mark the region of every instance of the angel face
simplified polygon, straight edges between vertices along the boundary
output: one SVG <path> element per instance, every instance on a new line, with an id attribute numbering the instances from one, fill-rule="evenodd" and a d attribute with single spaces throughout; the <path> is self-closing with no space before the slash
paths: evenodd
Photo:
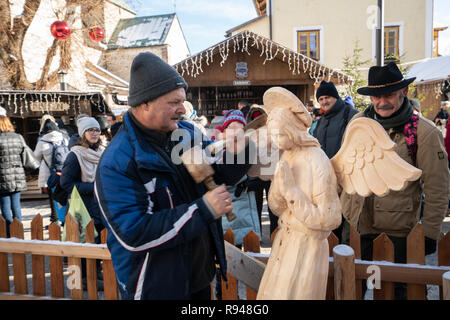
<path id="1" fill-rule="evenodd" d="M 373 104 L 375 112 L 382 117 L 389 117 L 397 111 L 401 107 L 408 92 L 408 86 L 399 90 L 389 93 L 377 96 L 369 96 Z"/>
<path id="2" fill-rule="evenodd" d="M 289 111 L 285 109 L 281 108 L 275 108 L 270 114 L 267 121 L 267 125 L 268 131 L 270 135 L 271 140 L 277 145 L 279 149 L 283 150 L 287 150 L 292 148 L 294 144 L 293 139 L 291 136 L 289 129 L 292 125 L 292 116 L 295 120 L 295 116 Z M 285 116 L 288 114 L 289 118 Z"/>

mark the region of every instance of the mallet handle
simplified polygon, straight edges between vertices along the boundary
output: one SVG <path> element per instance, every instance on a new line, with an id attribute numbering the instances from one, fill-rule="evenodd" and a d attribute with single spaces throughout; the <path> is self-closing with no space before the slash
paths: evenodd
<path id="1" fill-rule="evenodd" d="M 218 187 L 218 186 L 215 182 L 212 176 L 208 176 L 203 182 L 209 190 L 213 190 Z M 236 214 L 232 213 L 234 212 L 230 212 L 226 214 L 227 220 L 230 222 L 237 218 Z"/>

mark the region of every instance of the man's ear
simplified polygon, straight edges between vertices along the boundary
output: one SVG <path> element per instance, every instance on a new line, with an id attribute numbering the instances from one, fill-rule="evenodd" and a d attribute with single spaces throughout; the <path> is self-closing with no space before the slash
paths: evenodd
<path id="1" fill-rule="evenodd" d="M 409 86 L 405 86 L 407 87 L 403 88 L 403 93 L 405 97 L 407 97 L 409 90 Z"/>

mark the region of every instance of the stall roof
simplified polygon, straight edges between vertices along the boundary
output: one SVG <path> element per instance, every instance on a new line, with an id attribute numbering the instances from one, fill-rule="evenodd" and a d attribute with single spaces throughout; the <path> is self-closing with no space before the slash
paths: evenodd
<path id="1" fill-rule="evenodd" d="M 265 54 L 265 63 L 276 58 L 290 65 L 289 70 L 294 74 L 306 73 L 312 79 L 318 82 L 322 79 L 329 81 L 333 78 L 338 80 L 339 83 L 346 83 L 354 81 L 350 76 L 344 73 L 330 68 L 306 56 L 294 51 L 260 35 L 247 30 L 243 31 L 226 39 L 221 42 L 206 49 L 175 64 L 174 67 L 182 76 L 186 73 L 195 77 L 201 72 L 203 72 L 202 65 L 208 64 L 213 61 L 213 56 L 218 55 L 221 60 L 221 65 L 226 61 L 229 53 L 239 51 L 246 52 L 250 55 L 248 50 L 249 46 L 254 47 L 261 50 L 261 56 Z"/>
<path id="2" fill-rule="evenodd" d="M 416 64 L 411 67 L 407 74 L 407 78 L 416 77 L 416 83 L 423 82 L 428 82 L 442 80 L 446 80 L 450 78 L 450 56 L 440 56 L 442 57 L 433 58 Z"/>
<path id="3" fill-rule="evenodd" d="M 108 44 L 108 49 L 129 48 L 155 46 L 165 45 L 166 38 L 176 14 L 165 14 L 163 15 L 138 17 L 120 20 L 115 29 Z"/>

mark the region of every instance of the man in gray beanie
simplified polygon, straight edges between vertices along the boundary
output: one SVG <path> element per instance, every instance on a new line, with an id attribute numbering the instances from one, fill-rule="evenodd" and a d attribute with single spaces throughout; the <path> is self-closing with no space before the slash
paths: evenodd
<path id="1" fill-rule="evenodd" d="M 96 175 L 95 195 L 100 206 L 104 223 L 108 230 L 108 243 L 122 299 L 210 299 L 210 284 L 215 275 L 217 262 L 220 266 L 222 276 L 226 277 L 226 262 L 220 217 L 232 210 L 231 198 L 224 185 L 208 192 L 204 185 L 195 182 L 179 159 L 180 152 L 200 143 L 204 148 L 212 142 L 205 137 L 194 139 L 194 125 L 180 119 L 184 115 L 187 84 L 175 69 L 153 53 L 145 52 L 135 57 L 131 65 L 128 104 L 132 107 L 123 117 L 122 128 L 116 135 L 102 156 Z M 219 184 L 233 185 L 246 173 L 250 166 L 248 159 L 244 164 L 225 164 L 231 159 L 236 163 L 241 156 L 237 152 L 248 152 L 248 145 L 242 150 L 232 150 L 224 153 L 222 164 L 212 164 L 215 171 L 214 179 Z"/>

